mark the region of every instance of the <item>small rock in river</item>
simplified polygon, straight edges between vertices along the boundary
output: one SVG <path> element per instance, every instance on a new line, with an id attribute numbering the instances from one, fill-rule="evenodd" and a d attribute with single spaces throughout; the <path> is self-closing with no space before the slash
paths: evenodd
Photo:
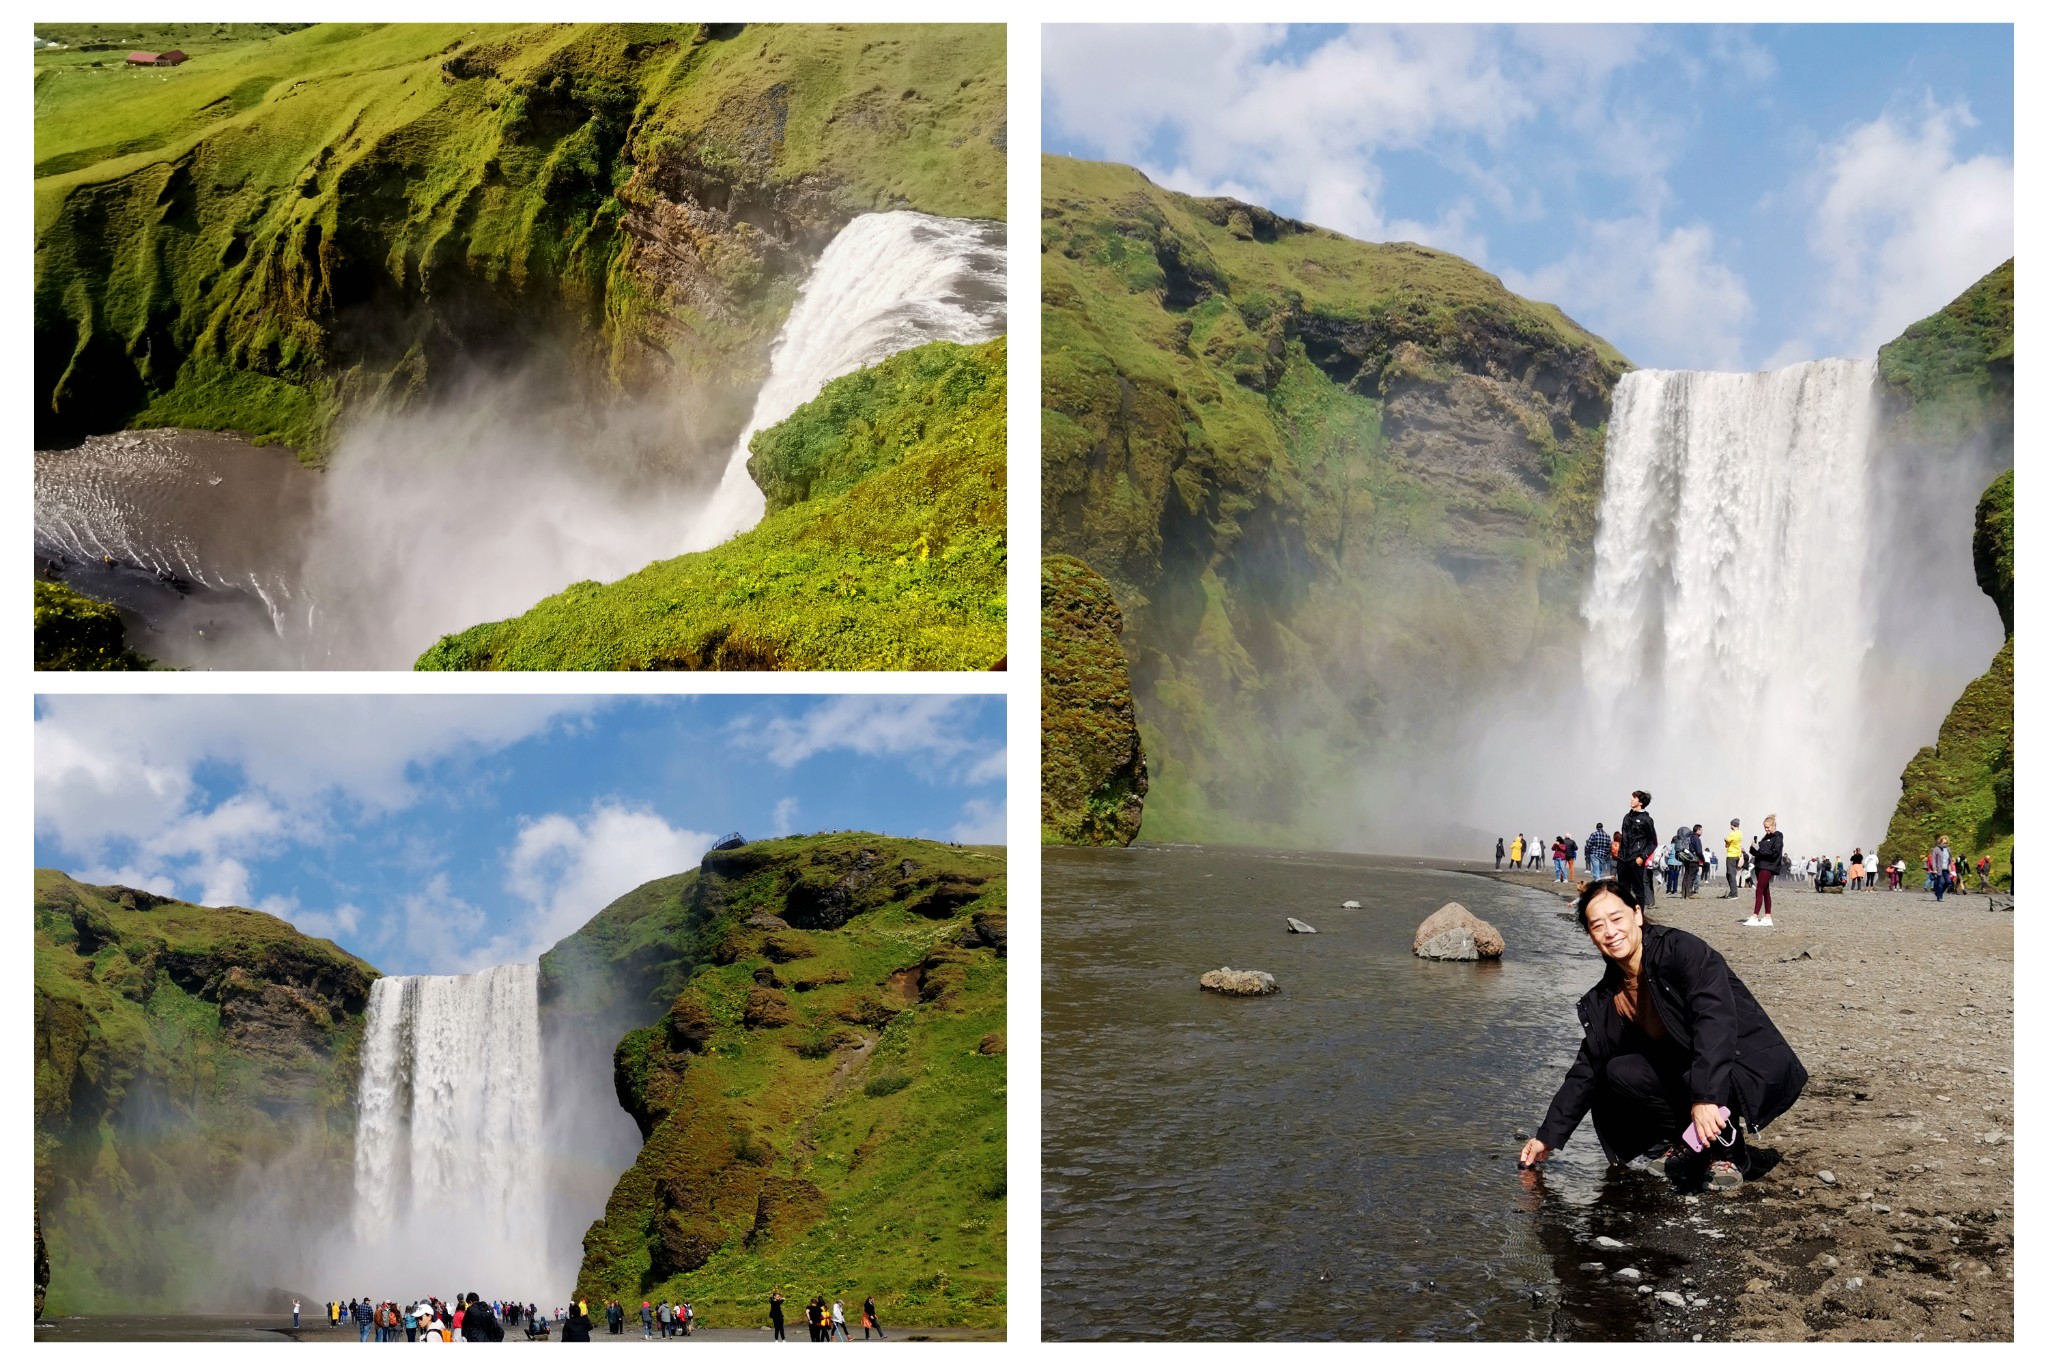
<path id="1" fill-rule="evenodd" d="M 1656 1291 L 1655 1297 L 1658 1301 L 1672 1307 L 1683 1308 L 1687 1306 L 1685 1296 L 1675 1291 Z"/>
<path id="2" fill-rule="evenodd" d="M 1604 1250 L 1612 1250 L 1625 1249 L 1626 1244 L 1618 1240 L 1605 1236 L 1598 1236 L 1593 1239 L 1594 1245 Z"/>
<path id="3" fill-rule="evenodd" d="M 1341 908 L 1352 909 L 1362 908 L 1360 902 L 1353 900 L 1347 900 L 1342 903 Z"/>
<path id="4" fill-rule="evenodd" d="M 1305 934 L 1314 934 L 1318 931 L 1313 927 L 1300 920 L 1293 917 L 1286 917 L 1290 933 Z"/>
<path id="5" fill-rule="evenodd" d="M 1653 1292 L 1653 1287 L 1647 1284 L 1639 1285 L 1636 1292 L 1640 1295 L 1647 1295 Z"/>
<path id="6" fill-rule="evenodd" d="M 1596 1261 L 1580 1262 L 1577 1268 L 1584 1272 L 1601 1272 L 1605 1270 L 1604 1262 Z"/>
<path id="7" fill-rule="evenodd" d="M 1416 930 L 1412 942 L 1415 955 L 1427 958 L 1466 960 L 1498 958 L 1504 954 L 1504 940 L 1497 929 L 1474 916 L 1458 902 L 1449 902 L 1426 918 Z"/>
<path id="8" fill-rule="evenodd" d="M 1643 1277 L 1641 1271 L 1634 1267 L 1625 1267 L 1614 1272 L 1614 1278 L 1621 1281 L 1631 1283 L 1639 1282 Z"/>
<path id="9" fill-rule="evenodd" d="M 1228 995 L 1253 996 L 1276 993 L 1279 988 L 1272 975 L 1262 971 L 1241 971 L 1227 966 L 1200 976 L 1200 988 Z"/>

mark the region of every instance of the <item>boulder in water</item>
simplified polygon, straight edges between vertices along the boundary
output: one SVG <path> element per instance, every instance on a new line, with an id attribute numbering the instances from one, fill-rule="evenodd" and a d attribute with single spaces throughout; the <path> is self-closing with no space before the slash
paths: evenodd
<path id="1" fill-rule="evenodd" d="M 1444 960 L 1474 960 L 1498 958 L 1504 954 L 1505 940 L 1492 925 L 1474 916 L 1458 902 L 1449 902 L 1424 920 L 1414 934 L 1413 949 L 1416 956 Z"/>
<path id="2" fill-rule="evenodd" d="M 1361 903 L 1356 900 L 1347 900 L 1341 903 L 1341 908 L 1352 909 L 1356 909 L 1361 908 Z"/>
<path id="3" fill-rule="evenodd" d="M 1235 996 L 1253 996 L 1277 993 L 1279 988 L 1273 976 L 1267 972 L 1224 967 L 1204 974 L 1199 978 L 1202 989 Z"/>
<path id="4" fill-rule="evenodd" d="M 1286 917 L 1290 933 L 1304 934 L 1314 934 L 1318 932 L 1314 927 L 1294 917 Z"/>

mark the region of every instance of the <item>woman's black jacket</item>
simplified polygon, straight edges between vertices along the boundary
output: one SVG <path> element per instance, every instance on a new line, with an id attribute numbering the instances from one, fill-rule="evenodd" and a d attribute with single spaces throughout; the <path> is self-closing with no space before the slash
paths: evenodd
<path id="1" fill-rule="evenodd" d="M 1619 859 L 1625 863 L 1632 863 L 1655 852 L 1659 846 L 1659 840 L 1653 820 L 1646 811 L 1632 809 L 1624 815 L 1619 830 Z"/>
<path id="2" fill-rule="evenodd" d="M 1771 871 L 1774 875 L 1781 874 L 1784 870 L 1781 864 L 1783 844 L 1782 832 L 1773 830 L 1766 833 L 1755 847 L 1754 854 L 1755 865 L 1758 869 Z"/>
<path id="3" fill-rule="evenodd" d="M 1643 932 L 1644 993 L 1656 1008 L 1671 1042 L 1693 1059 L 1686 1074 L 1692 1102 L 1725 1105 L 1759 1131 L 1786 1110 L 1800 1097 L 1808 1072 L 1757 1001 L 1719 953 L 1696 936 L 1667 926 L 1645 925 Z M 1622 972 L 1611 962 L 1601 981 L 1581 998 L 1577 1007 L 1584 1034 L 1579 1053 L 1555 1096 L 1537 1138 L 1554 1151 L 1562 1146 L 1596 1102 L 1606 1065 L 1622 1046 L 1624 1022 L 1614 1004 Z M 1599 1133 L 1610 1162 L 1617 1159 L 1615 1144 Z M 1594 1110 L 1596 1134 L 1601 1131 L 1602 1114 Z"/>

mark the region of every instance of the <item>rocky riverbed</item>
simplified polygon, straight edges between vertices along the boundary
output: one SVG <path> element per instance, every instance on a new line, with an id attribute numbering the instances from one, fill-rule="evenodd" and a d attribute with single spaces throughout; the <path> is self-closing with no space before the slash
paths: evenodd
<path id="1" fill-rule="evenodd" d="M 1734 1193 L 1646 1202 L 1632 1226 L 1613 1229 L 1630 1246 L 1590 1273 L 1608 1278 L 1628 1261 L 1669 1267 L 1628 1288 L 1650 1291 L 1656 1335 L 1667 1340 L 2011 1340 L 2013 1335 L 2013 915 L 1987 910 L 1987 897 L 1879 891 L 1822 896 L 1800 888 L 1774 888 L 1775 929 L 1741 928 L 1749 900 L 1726 901 L 1711 886 L 1696 900 L 1659 896 L 1653 918 L 1701 936 L 1726 956 L 1800 1054 L 1812 1077 L 1800 1102 L 1763 1134 L 1780 1163 Z M 1500 880 L 1564 891 L 1544 873 L 1499 874 Z"/>

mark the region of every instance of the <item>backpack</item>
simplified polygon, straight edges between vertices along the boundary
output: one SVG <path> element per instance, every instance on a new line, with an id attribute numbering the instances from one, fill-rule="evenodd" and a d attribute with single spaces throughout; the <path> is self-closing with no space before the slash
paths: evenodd
<path id="1" fill-rule="evenodd" d="M 1565 843 L 1565 849 L 1567 861 L 1576 861 L 1579 847 L 1576 841 L 1567 836 Z"/>

